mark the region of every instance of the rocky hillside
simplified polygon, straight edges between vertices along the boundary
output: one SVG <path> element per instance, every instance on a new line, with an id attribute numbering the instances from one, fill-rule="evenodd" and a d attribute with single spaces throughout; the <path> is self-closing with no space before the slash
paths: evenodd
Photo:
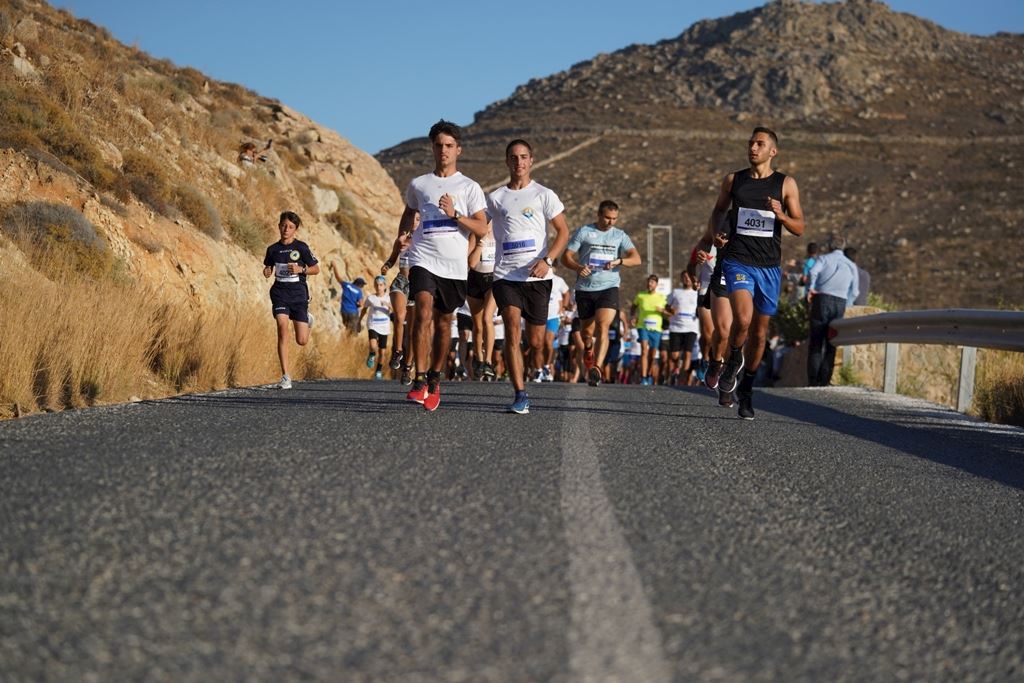
<path id="1" fill-rule="evenodd" d="M 282 210 L 294 210 L 305 220 L 300 235 L 322 261 L 335 260 L 347 274 L 365 274 L 379 266 L 381 249 L 389 240 L 401 210 L 400 196 L 390 177 L 372 157 L 288 106 L 233 84 L 216 82 L 193 69 L 180 68 L 115 41 L 106 30 L 41 3 L 27 0 L 0 0 L 0 267 L 8 277 L 39 278 L 19 249 L 42 233 L 55 234 L 44 218 L 56 214 L 37 203 L 62 204 L 83 213 L 98 240 L 91 246 L 111 255 L 108 262 L 117 275 L 198 308 L 244 300 L 265 304 L 268 285 L 260 274 L 264 247 L 276 239 L 276 218 Z M 327 327 L 340 327 L 324 276 L 311 279 L 313 309 Z M 240 162 L 240 145 L 250 141 L 258 146 L 254 164 Z M 24 226 L 26 216 L 44 217 Z"/>
<path id="2" fill-rule="evenodd" d="M 808 226 L 806 238 L 785 240 L 786 257 L 800 257 L 807 242 L 841 230 L 861 249 L 861 264 L 873 273 L 873 291 L 905 307 L 1024 305 L 1024 248 L 1020 240 L 1024 209 L 1016 201 L 1016 172 L 1024 163 L 1024 35 L 980 37 L 956 33 L 911 15 L 894 12 L 882 3 L 858 0 L 822 4 L 782 0 L 753 10 L 692 25 L 676 38 L 599 55 L 558 74 L 533 80 L 477 114 L 467 131 L 463 169 L 486 186 L 502 181 L 504 144 L 515 135 L 536 142 L 537 178 L 559 191 L 573 223 L 589 222 L 600 198 L 611 197 L 623 204 L 623 223 L 645 248 L 647 223 L 674 225 L 675 265 L 680 264 L 706 221 L 724 173 L 745 166 L 745 143 L 752 125 L 771 125 L 782 137 L 778 168 L 797 177 Z M 418 138 L 377 154 L 400 187 L 430 163 L 426 141 Z M 655 269 L 667 268 L 664 241 L 656 244 Z M 639 287 L 639 273 L 628 285 Z"/>

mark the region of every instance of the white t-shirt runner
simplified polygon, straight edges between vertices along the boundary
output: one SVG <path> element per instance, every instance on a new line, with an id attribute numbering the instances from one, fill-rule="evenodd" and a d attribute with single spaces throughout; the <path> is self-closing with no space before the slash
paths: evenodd
<path id="1" fill-rule="evenodd" d="M 391 322 L 390 318 L 391 306 L 390 300 L 388 296 L 379 296 L 375 294 L 371 294 L 367 296 L 368 320 L 367 329 L 386 336 L 391 333 Z"/>
<path id="2" fill-rule="evenodd" d="M 532 180 L 525 188 L 513 190 L 504 185 L 487 196 L 487 210 L 492 221 L 494 238 L 496 242 L 496 261 L 493 278 L 522 282 L 552 279 L 553 274 L 550 270 L 544 278 L 530 277 L 529 270 L 534 261 L 547 255 L 547 223 L 564 212 L 564 206 L 555 193 Z"/>
<path id="3" fill-rule="evenodd" d="M 432 172 L 413 179 L 406 190 L 405 201 L 407 206 L 418 211 L 420 215 L 420 226 L 413 231 L 409 252 L 410 267 L 420 266 L 437 276 L 449 279 L 466 280 L 468 276 L 468 232 L 458 226 L 458 222 L 447 216 L 439 207 L 440 198 L 447 193 L 453 198 L 455 209 L 462 215 L 469 216 L 486 209 L 486 202 L 481 186 L 458 171 L 449 177 L 440 177 Z"/>
<path id="4" fill-rule="evenodd" d="M 673 308 L 674 312 L 669 321 L 669 332 L 680 333 L 699 332 L 699 323 L 696 310 L 698 299 L 698 292 L 692 289 L 677 288 L 672 291 L 668 299 L 667 305 Z"/>
<path id="5" fill-rule="evenodd" d="M 548 320 L 560 318 L 561 310 L 561 304 L 564 294 L 569 291 L 569 287 L 566 281 L 561 276 L 554 274 L 552 278 L 552 288 L 549 303 L 549 308 L 547 316 Z"/>

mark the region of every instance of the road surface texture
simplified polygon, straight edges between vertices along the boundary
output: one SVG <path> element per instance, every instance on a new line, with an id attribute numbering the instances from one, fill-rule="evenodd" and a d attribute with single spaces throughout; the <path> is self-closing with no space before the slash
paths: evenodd
<path id="1" fill-rule="evenodd" d="M 512 395 L 508 384 L 447 384 L 437 413 L 404 402 L 404 389 L 392 382 L 300 381 L 292 392 L 255 388 L 31 417 L 0 424 L 0 680 L 337 681 L 752 681 L 1007 680 L 1024 678 L 1024 430 L 986 425 L 923 402 L 855 389 L 768 390 L 755 394 L 756 421 L 742 421 L 705 391 L 633 386 L 531 385 L 531 415 L 503 413 Z"/>

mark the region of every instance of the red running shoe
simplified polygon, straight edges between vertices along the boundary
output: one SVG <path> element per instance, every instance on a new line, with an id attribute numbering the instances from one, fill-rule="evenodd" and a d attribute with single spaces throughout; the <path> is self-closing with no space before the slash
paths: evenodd
<path id="1" fill-rule="evenodd" d="M 425 398 L 422 402 L 423 407 L 428 411 L 433 412 L 439 407 L 441 396 L 439 382 L 435 383 L 431 382 Z"/>
<path id="2" fill-rule="evenodd" d="M 426 384 L 421 382 L 416 382 L 409 391 L 406 396 L 406 400 L 422 404 L 424 403 L 428 396 L 428 390 Z"/>

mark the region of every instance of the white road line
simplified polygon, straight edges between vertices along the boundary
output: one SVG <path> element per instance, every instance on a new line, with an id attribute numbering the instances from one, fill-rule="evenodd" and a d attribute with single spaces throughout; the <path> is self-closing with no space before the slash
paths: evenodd
<path id="1" fill-rule="evenodd" d="M 571 621 L 569 639 L 571 681 L 612 681 L 654 683 L 671 681 L 670 668 L 664 654 L 661 635 L 653 623 L 652 610 L 626 540 L 604 488 L 594 442 L 590 433 L 590 420 L 585 412 L 565 412 L 563 426 L 561 481 L 561 507 L 570 554 L 569 577 L 571 596 Z M 585 393 L 585 386 L 570 388 L 569 404 L 578 395 Z"/>

